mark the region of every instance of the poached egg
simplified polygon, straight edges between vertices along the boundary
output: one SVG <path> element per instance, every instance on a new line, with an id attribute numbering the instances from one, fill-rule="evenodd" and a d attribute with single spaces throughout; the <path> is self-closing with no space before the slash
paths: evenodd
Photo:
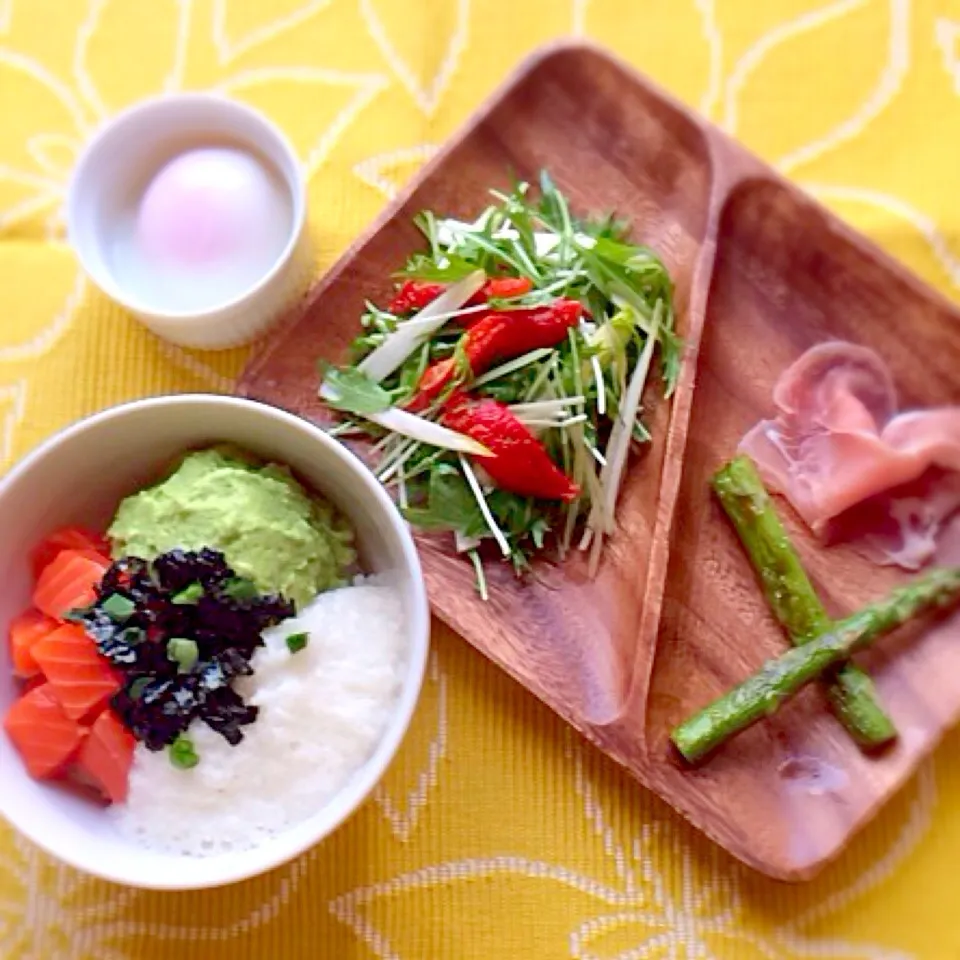
<path id="1" fill-rule="evenodd" d="M 268 162 L 249 152 L 231 146 L 193 148 L 171 159 L 156 172 L 125 217 L 115 243 L 113 267 L 121 283 L 152 308 L 173 312 L 192 312 L 213 309 L 245 293 L 268 275 L 290 242 L 293 219 L 293 203 L 288 188 L 277 171 Z"/>

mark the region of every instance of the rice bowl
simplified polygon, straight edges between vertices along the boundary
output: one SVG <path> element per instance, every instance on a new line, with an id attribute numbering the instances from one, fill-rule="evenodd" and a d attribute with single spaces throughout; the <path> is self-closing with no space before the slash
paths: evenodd
<path id="1" fill-rule="evenodd" d="M 319 612 L 306 605 L 296 613 L 307 618 L 273 635 L 267 630 L 257 660 L 262 678 L 238 678 L 237 685 L 266 718 L 273 713 L 282 726 L 268 740 L 277 768 L 264 776 L 263 759 L 220 771 L 221 786 L 242 783 L 247 794 L 263 789 L 263 805 L 221 794 L 217 818 L 184 834 L 181 827 L 146 839 L 135 818 L 90 802 L 90 797 L 55 783 L 34 781 L 9 737 L 0 733 L 0 765 L 4 786 L 0 799 L 0 814 L 39 846 L 72 866 L 108 880 L 153 889 L 196 889 L 237 881 L 276 867 L 322 840 L 365 800 L 393 757 L 407 729 L 422 685 L 429 635 L 429 611 L 416 552 L 407 529 L 392 503 L 359 460 L 308 422 L 263 404 L 226 397 L 185 395 L 144 400 L 114 408 L 74 424 L 27 456 L 0 482 L 0 519 L 8 533 L 0 553 L 8 589 L 0 600 L 0 628 L 5 630 L 29 601 L 34 583 L 23 551 L 60 525 L 85 524 L 105 531 L 122 498 L 154 481 L 180 451 L 220 442 L 241 445 L 268 460 L 284 463 L 311 488 L 330 498 L 354 528 L 362 579 L 326 593 Z M 325 715 L 310 735 L 300 740 L 284 725 L 281 698 L 289 697 L 316 658 L 325 677 L 310 676 L 310 690 L 332 705 L 332 690 L 351 699 Z M 10 710 L 18 695 L 9 647 L 0 644 L 0 715 Z M 317 633 L 309 648 L 291 656 L 279 646 L 295 625 Z M 208 777 L 212 779 L 220 745 L 191 730 Z M 204 805 L 180 794 L 172 803 L 181 811 Z M 245 728 L 247 745 L 256 749 L 255 725 Z M 137 795 L 137 772 L 130 779 L 130 799 Z M 121 449 L 124 457 L 110 461 L 111 453 Z M 369 602 L 372 591 L 384 603 Z"/>

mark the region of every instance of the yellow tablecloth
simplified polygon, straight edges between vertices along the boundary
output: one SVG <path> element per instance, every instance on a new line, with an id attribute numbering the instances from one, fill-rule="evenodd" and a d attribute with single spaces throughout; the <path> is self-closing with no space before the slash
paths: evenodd
<path id="1" fill-rule="evenodd" d="M 83 282 L 62 234 L 65 181 L 80 145 L 99 121 L 143 95 L 178 89 L 220 89 L 267 111 L 288 130 L 309 172 L 311 211 L 319 243 L 319 269 L 325 268 L 404 181 L 529 50 L 552 37 L 582 33 L 605 43 L 695 105 L 953 297 L 960 282 L 960 194 L 956 174 L 960 127 L 960 4 L 933 0 L 455 0 L 0 0 L 0 459 L 4 467 L 54 429 L 105 404 L 158 391 L 228 390 L 245 354 L 195 355 L 159 342 Z M 418 960 L 716 958 L 787 960 L 803 957 L 956 960 L 960 955 L 960 766 L 956 733 L 827 874 L 803 887 L 782 887 L 740 868 L 617 770 L 456 637 L 438 627 L 423 701 L 403 752 L 373 801 L 334 838 L 293 865 L 233 889 L 189 895 L 158 895 L 111 888 L 58 866 L 5 828 L 0 828 L 0 959 L 139 960 L 143 958 L 302 958 Z M 904 349 L 910 349 L 909 318 L 904 316 Z"/>

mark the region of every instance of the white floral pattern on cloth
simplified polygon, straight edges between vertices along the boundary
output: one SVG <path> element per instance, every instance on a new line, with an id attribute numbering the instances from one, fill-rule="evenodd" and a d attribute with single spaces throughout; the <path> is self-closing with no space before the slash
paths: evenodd
<path id="1" fill-rule="evenodd" d="M 876 960 L 909 960 L 906 953 L 873 944 L 814 938 L 805 929 L 842 909 L 883 881 L 922 837 L 929 825 L 936 788 L 929 764 L 918 775 L 906 816 L 882 853 L 853 884 L 832 893 L 789 922 L 760 931 L 745 915 L 739 875 L 722 856 L 698 856 L 672 822 L 660 819 L 642 822 L 636 835 L 621 837 L 584 768 L 584 748 L 578 743 L 565 750 L 572 781 L 564 792 L 578 804 L 584 831 L 600 842 L 608 876 L 583 872 L 559 863 L 502 853 L 436 863 L 340 894 L 327 903 L 330 915 L 347 927 L 382 960 L 413 960 L 414 956 L 394 947 L 389 927 L 382 930 L 371 916 L 379 902 L 493 880 L 570 890 L 582 905 L 565 937 L 570 960 L 615 960 L 619 958 L 687 960 L 726 956 L 724 946 L 734 946 L 736 956 L 789 960 L 824 956 Z M 80 959 L 119 960 L 140 955 L 111 945 L 118 936 L 148 937 L 162 941 L 237 941 L 291 913 L 305 876 L 317 868 L 323 851 L 314 851 L 276 875 L 262 901 L 245 916 L 216 926 L 204 920 L 184 925 L 130 919 L 141 893 L 127 890 L 78 904 L 83 888 L 101 886 L 55 863 L 26 842 L 14 837 L 12 854 L 2 862 L 13 896 L 0 902 L 0 953 L 4 957 L 59 956 L 69 945 Z M 467 918 L 451 917 L 454 924 Z"/>
<path id="2" fill-rule="evenodd" d="M 869 234 L 950 296 L 960 287 L 960 191 L 952 190 L 955 145 L 960 142 L 960 13 L 949 0 L 527 0 L 508 6 L 477 0 L 0 0 L 0 468 L 70 419 L 118 400 L 163 390 L 228 390 L 246 352 L 205 355 L 163 345 L 106 301 L 81 278 L 63 236 L 63 202 L 69 172 L 84 141 L 99 123 L 142 96 L 184 89 L 216 90 L 242 99 L 270 113 L 291 137 L 307 170 L 319 268 L 323 270 L 522 57 L 542 42 L 569 34 L 595 39 L 650 74 Z M 950 960 L 960 954 L 960 938 L 951 912 L 955 851 L 960 843 L 960 770 L 949 759 L 960 745 L 957 734 L 822 878 L 798 888 L 771 884 L 735 864 L 572 735 L 553 717 L 455 637 L 439 627 L 422 703 L 401 754 L 369 804 L 329 841 L 288 867 L 225 891 L 162 896 L 118 889 L 78 875 L 0 827 L 0 959 L 8 960 L 117 960 L 321 957 L 336 960 L 475 960 L 503 957 L 632 960 L 850 958 L 854 960 Z"/>
<path id="3" fill-rule="evenodd" d="M 762 933 L 752 928 L 743 913 L 743 897 L 735 875 L 719 857 L 695 863 L 695 853 L 670 822 L 659 820 L 643 822 L 637 834 L 620 840 L 584 771 L 582 746 L 568 750 L 574 777 L 573 792 L 580 801 L 586 827 L 599 839 L 616 881 L 606 882 L 556 863 L 503 855 L 434 864 L 375 885 L 351 891 L 330 902 L 331 913 L 354 930 L 382 960 L 412 960 L 392 947 L 389 936 L 370 921 L 366 909 L 377 900 L 410 892 L 497 877 L 516 877 L 575 890 L 598 909 L 580 920 L 567 937 L 571 960 L 690 960 L 725 956 L 724 945 L 734 946 L 736 955 L 783 960 L 834 955 L 869 960 L 906 960 L 907 954 L 876 945 L 825 941 L 804 936 L 803 927 L 830 914 L 874 886 L 919 839 L 928 824 L 935 787 L 929 766 L 918 776 L 916 800 L 890 846 L 853 887 L 836 891 L 827 899 L 810 907 L 805 916 Z M 670 871 L 661 868 L 663 861 L 672 865 Z"/>

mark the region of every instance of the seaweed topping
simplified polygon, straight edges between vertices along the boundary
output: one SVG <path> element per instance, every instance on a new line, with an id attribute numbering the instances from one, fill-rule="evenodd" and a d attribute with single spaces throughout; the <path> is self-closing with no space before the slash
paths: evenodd
<path id="1" fill-rule="evenodd" d="M 198 760 L 185 734 L 194 719 L 201 719 L 234 746 L 243 740 L 243 727 L 256 722 L 258 709 L 246 703 L 231 685 L 236 677 L 252 675 L 250 662 L 267 628 L 295 615 L 295 605 L 280 596 L 260 594 L 251 582 L 237 575 L 220 552 L 207 549 L 194 552 L 172 550 L 150 561 L 128 556 L 114 562 L 103 578 L 95 604 L 74 615 L 97 644 L 99 651 L 124 677 L 124 685 L 111 702 L 122 722 L 151 750 L 158 751 L 171 746 L 171 760 L 185 769 Z"/>

